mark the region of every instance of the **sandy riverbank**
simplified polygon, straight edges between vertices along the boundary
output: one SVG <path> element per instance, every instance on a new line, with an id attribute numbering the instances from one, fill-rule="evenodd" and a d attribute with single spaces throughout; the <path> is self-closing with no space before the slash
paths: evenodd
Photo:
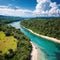
<path id="1" fill-rule="evenodd" d="M 59 43 L 60 45 L 60 40 L 59 40 L 55 38 L 50 37 L 38 34 L 39 33 L 36 33 L 30 29 L 26 28 L 22 26 L 24 28 L 28 30 L 32 33 L 40 37 L 47 39 L 56 43 Z"/>
<path id="2" fill-rule="evenodd" d="M 38 51 L 37 46 L 33 43 L 31 41 L 32 47 L 31 58 L 31 60 L 38 60 Z"/>
<path id="3" fill-rule="evenodd" d="M 31 41 L 32 46 L 31 59 L 32 60 L 47 60 L 45 53 L 39 48 L 39 46 L 32 42 Z"/>

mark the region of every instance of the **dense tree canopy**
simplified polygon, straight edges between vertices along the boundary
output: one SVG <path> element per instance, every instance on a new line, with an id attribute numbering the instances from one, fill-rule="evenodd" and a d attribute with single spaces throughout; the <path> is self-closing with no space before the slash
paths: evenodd
<path id="1" fill-rule="evenodd" d="M 2 23 L 1 22 L 2 20 L 0 20 L 0 23 L 1 23 L 0 26 L 0 31 L 3 31 L 7 37 L 12 36 L 17 39 L 18 43 L 17 41 L 17 49 L 14 53 L 11 48 L 10 50 L 9 48 L 9 52 L 12 54 L 8 54 L 0 55 L 0 60 L 30 60 L 30 55 L 32 48 L 30 41 L 30 39 L 23 34 L 20 30 L 21 29 L 17 29 L 11 26 L 6 25 L 7 19 L 6 22 Z M 4 21 L 5 20 L 3 20 L 3 21 Z M 10 22 L 10 21 L 9 20 L 9 22 Z"/>
<path id="2" fill-rule="evenodd" d="M 59 39 L 60 39 L 60 18 L 33 18 L 31 19 L 26 21 L 26 20 L 21 22 L 21 26 L 22 24 L 23 26 L 32 30 L 37 33 L 48 36 L 53 37 Z"/>

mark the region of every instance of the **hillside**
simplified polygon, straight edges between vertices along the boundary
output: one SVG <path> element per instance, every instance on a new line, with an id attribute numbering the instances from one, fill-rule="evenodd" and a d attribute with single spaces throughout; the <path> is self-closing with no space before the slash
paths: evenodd
<path id="1" fill-rule="evenodd" d="M 0 24 L 5 23 L 10 23 L 16 21 L 24 20 L 24 18 L 20 17 L 19 17 L 7 16 L 0 15 Z"/>
<path id="2" fill-rule="evenodd" d="M 53 37 L 59 39 L 60 39 L 60 18 L 33 18 L 31 19 L 26 21 L 22 21 L 21 24 L 22 25 L 25 27 L 30 29 L 39 34 L 45 35 L 46 36 Z"/>
<path id="3" fill-rule="evenodd" d="M 30 39 L 23 34 L 20 30 L 21 29 L 15 29 L 14 27 L 6 25 L 7 24 L 0 24 L 0 60 L 30 60 L 30 56 L 32 48 L 32 46 L 30 42 Z"/>

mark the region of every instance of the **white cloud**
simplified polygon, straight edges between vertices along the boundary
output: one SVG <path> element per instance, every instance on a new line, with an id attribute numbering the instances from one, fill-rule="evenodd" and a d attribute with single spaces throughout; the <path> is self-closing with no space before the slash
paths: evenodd
<path id="1" fill-rule="evenodd" d="M 51 2 L 51 0 L 37 0 L 37 2 L 36 9 L 33 11 L 26 9 L 22 9 L 18 6 L 16 6 L 13 8 L 14 7 L 10 4 L 7 6 L 0 6 L 0 15 L 5 15 L 16 16 L 25 17 L 29 17 L 42 16 L 60 16 L 60 4 L 57 5 L 56 2 Z M 15 0 L 11 0 L 13 1 Z M 11 9 L 11 7 L 12 7 L 12 8 Z"/>
<path id="2" fill-rule="evenodd" d="M 57 7 L 57 6 L 56 2 L 52 3 L 51 1 L 50 5 L 52 8 Z"/>
<path id="3" fill-rule="evenodd" d="M 8 8 L 8 6 L 0 6 L 0 8 Z"/>
<path id="4" fill-rule="evenodd" d="M 31 10 L 23 9 L 14 9 L 10 8 L 7 6 L 0 6 L 0 15 L 4 15 L 15 16 L 28 17 L 28 14 L 26 13 L 32 13 L 32 11 Z"/>
<path id="5" fill-rule="evenodd" d="M 56 2 L 51 2 L 51 0 L 37 0 L 37 3 L 36 8 L 33 13 L 34 15 L 39 16 L 60 16 L 60 8 L 59 7 L 60 5 L 57 5 Z"/>

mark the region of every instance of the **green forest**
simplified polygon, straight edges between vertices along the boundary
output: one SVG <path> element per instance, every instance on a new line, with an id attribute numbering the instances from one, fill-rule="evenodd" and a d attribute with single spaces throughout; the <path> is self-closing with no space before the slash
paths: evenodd
<path id="1" fill-rule="evenodd" d="M 20 17 L 16 17 L 8 16 L 4 16 L 0 15 L 0 24 L 5 23 L 11 23 L 11 22 L 23 20 L 24 19 Z"/>
<path id="2" fill-rule="evenodd" d="M 21 25 L 32 30 L 37 33 L 40 34 L 47 36 L 52 37 L 59 39 L 60 39 L 60 18 L 32 18 L 28 20 L 21 21 Z"/>
<path id="3" fill-rule="evenodd" d="M 0 23 L 0 45 L 1 43 L 0 48 L 0 60 L 30 60 L 30 55 L 32 48 L 32 46 L 30 42 L 30 39 L 23 34 L 20 30 L 21 29 L 17 29 L 9 25 L 9 26 L 6 24 L 8 20 L 9 22 L 11 21 L 7 19 L 5 23 L 5 20 L 1 19 L 0 21 L 1 25 Z M 6 44 L 3 48 L 1 47 L 5 44 Z M 2 24 L 1 22 L 2 20 L 3 22 Z M 15 20 L 14 19 L 14 21 L 15 21 Z M 12 43 L 11 44 L 11 42 L 12 42 Z M 5 49 L 4 50 L 4 48 L 5 48 Z"/>

